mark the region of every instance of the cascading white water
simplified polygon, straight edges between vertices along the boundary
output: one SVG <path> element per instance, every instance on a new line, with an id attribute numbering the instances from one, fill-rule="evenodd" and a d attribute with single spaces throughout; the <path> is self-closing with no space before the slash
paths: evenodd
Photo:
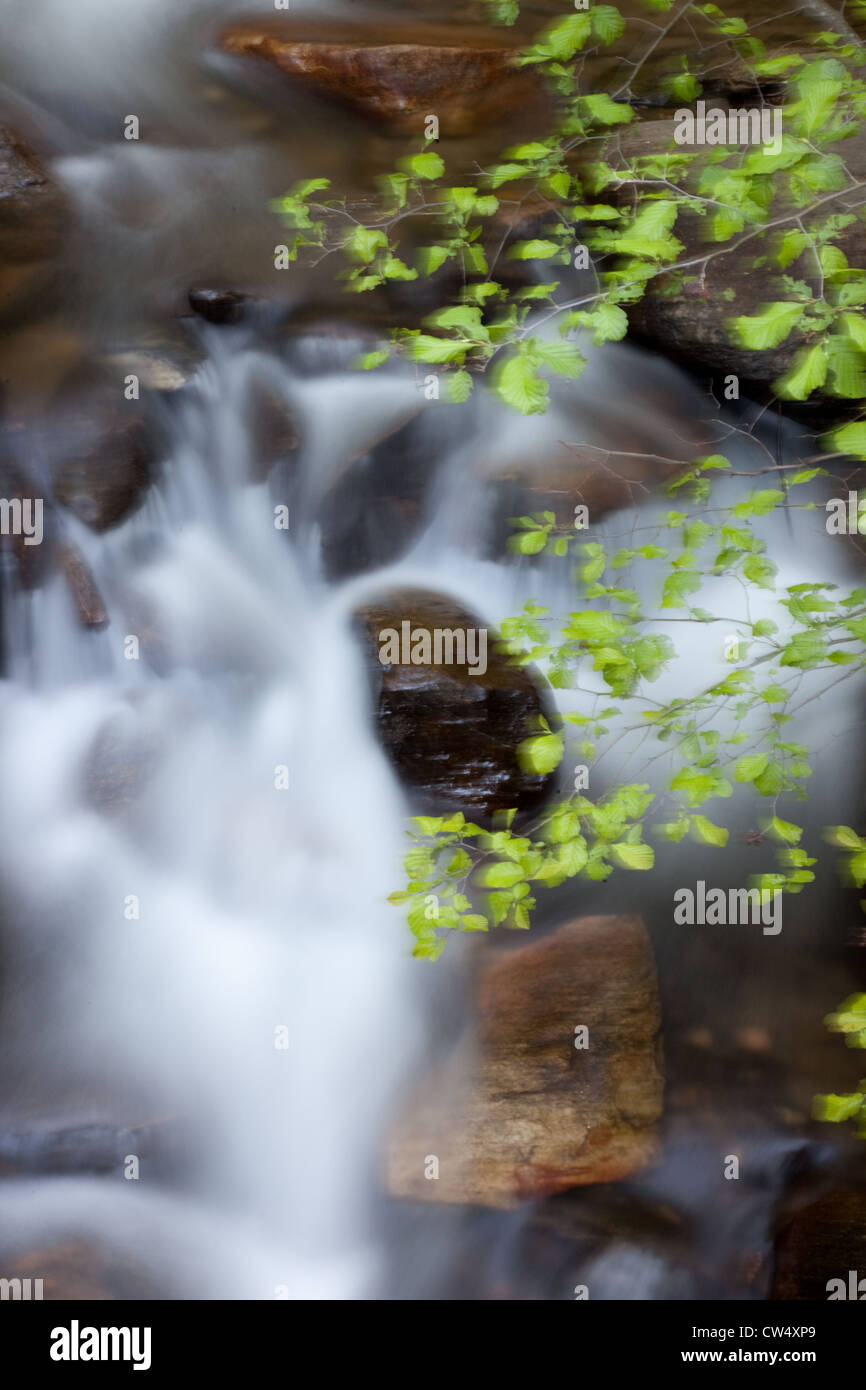
<path id="1" fill-rule="evenodd" d="M 245 1223 L 267 1257 L 249 1270 L 228 1239 L 217 1283 L 227 1296 L 269 1297 L 278 1284 L 295 1295 L 341 1297 L 369 1291 L 376 1273 L 369 1231 L 385 1104 L 412 1053 L 417 1032 L 415 985 L 402 924 L 387 903 L 401 846 L 401 800 L 370 731 L 361 654 L 348 633 L 345 606 L 301 571 L 288 537 L 276 529 L 267 487 L 243 485 L 248 450 L 238 426 L 238 398 L 252 359 L 223 353 L 211 360 L 185 416 L 162 484 L 124 527 L 100 539 L 69 521 L 102 589 L 111 620 L 103 633 L 81 633 L 62 586 L 13 598 L 10 630 L 19 634 L 1 696 L 0 762 L 6 801 L 0 870 L 19 936 L 10 986 L 27 1018 L 17 1042 L 49 1072 L 145 1107 L 138 1118 L 177 1114 L 192 1122 L 189 1185 L 199 1199 L 216 1203 L 224 1225 Z M 133 808 L 107 820 L 87 802 L 87 761 L 102 729 L 112 729 L 129 757 L 145 746 L 154 767 Z M 142 660 L 126 660 L 123 637 L 136 633 L 124 606 L 143 597 L 161 638 L 162 677 Z M 118 1175 L 131 1206 L 149 1200 L 146 1162 L 138 1194 Z M 104 1193 L 120 1228 L 98 1230 L 122 1240 L 123 1201 Z M 18 1199 L 14 1184 L 0 1199 L 3 1212 Z M 211 436 L 220 442 L 215 454 L 200 446 Z M 286 767 L 289 789 L 276 788 Z M 92 1191 L 81 1200 L 101 1209 Z"/>

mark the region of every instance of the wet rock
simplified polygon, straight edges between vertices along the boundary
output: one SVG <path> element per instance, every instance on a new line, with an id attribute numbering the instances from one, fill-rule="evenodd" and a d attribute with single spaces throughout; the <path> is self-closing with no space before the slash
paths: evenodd
<path id="1" fill-rule="evenodd" d="M 156 458 L 155 439 L 137 402 L 125 400 L 122 381 L 110 378 L 71 380 L 64 387 L 45 426 L 45 451 L 51 459 L 55 498 L 95 531 L 105 531 L 122 522 L 141 502 L 152 480 Z"/>
<path id="2" fill-rule="evenodd" d="M 221 34 L 220 45 L 227 53 L 264 60 L 317 94 L 332 98 L 397 133 L 422 133 L 427 114 L 438 116 L 441 135 L 465 135 L 503 118 L 517 106 L 525 113 L 538 99 L 539 83 L 511 65 L 519 40 L 507 30 L 448 25 L 378 24 L 371 28 L 348 24 L 303 23 L 289 18 L 237 22 Z"/>
<path id="3" fill-rule="evenodd" d="M 46 258 L 59 250 L 67 210 L 65 198 L 38 156 L 20 136 L 4 126 L 0 126 L 0 262 L 28 263 Z"/>
<path id="4" fill-rule="evenodd" d="M 53 259 L 59 250 L 68 213 L 66 200 L 39 157 L 21 137 L 6 127 L 0 126 L 0 319 L 13 318 L 42 307 L 56 283 L 57 269 Z"/>
<path id="5" fill-rule="evenodd" d="M 583 1185 L 618 1181 L 645 1168 L 659 1151 L 656 1126 L 661 1114 L 663 1083 L 659 1041 L 660 1015 L 655 966 L 647 933 L 639 917 L 618 916 L 577 919 L 519 950 L 502 950 L 482 968 L 477 990 L 478 1037 L 474 1046 L 462 1047 L 422 1081 L 395 1125 L 388 1151 L 388 1187 L 392 1194 L 424 1201 L 507 1207 Z M 575 1048 L 575 1029 L 583 1024 L 588 1030 L 588 1048 Z M 438 1159 L 438 1180 L 425 1177 L 430 1155 Z"/>
<path id="6" fill-rule="evenodd" d="M 496 810 L 516 808 L 521 815 L 539 807 L 550 792 L 555 774 L 541 776 L 522 769 L 517 755 L 518 745 L 536 731 L 539 716 L 553 717 L 530 668 L 515 666 L 495 651 L 496 632 L 452 598 L 423 590 L 395 590 L 363 606 L 358 615 L 368 651 L 374 715 L 381 741 L 414 806 L 435 813 L 462 810 L 468 819 L 489 819 Z M 444 638 L 441 650 L 444 664 L 381 664 L 382 632 L 395 631 L 399 636 L 423 633 L 432 646 L 436 632 L 458 634 L 450 656 Z M 465 641 L 466 663 L 456 665 L 460 640 Z M 485 651 L 486 669 L 482 671 L 479 650 Z"/>
<path id="7" fill-rule="evenodd" d="M 0 1177 L 31 1174 L 100 1173 L 118 1169 L 128 1153 L 141 1157 L 151 1152 L 154 1146 L 154 1132 L 152 1127 L 141 1126 L 125 1128 L 105 1123 L 93 1123 L 74 1126 L 57 1126 L 45 1125 L 25 1129 L 0 1127 Z"/>
<path id="8" fill-rule="evenodd" d="M 96 629 L 106 626 L 108 622 L 108 615 L 96 582 L 90 569 L 77 547 L 65 542 L 57 545 L 57 557 L 60 568 L 65 578 L 75 605 L 81 626 L 85 628 Z"/>
<path id="9" fill-rule="evenodd" d="M 848 1288 L 849 1271 L 856 1271 L 856 1282 L 866 1278 L 866 1183 L 858 1186 L 836 1190 L 798 1212 L 782 1230 L 777 1243 L 775 1272 L 771 1297 L 775 1299 L 827 1301 L 831 1292 L 839 1292 L 839 1286 L 827 1287 L 830 1280 L 843 1280 L 847 1299 L 852 1296 Z M 866 1295 L 865 1285 L 857 1294 L 858 1301 Z"/>
<path id="10" fill-rule="evenodd" d="M 60 387 L 62 380 L 82 362 L 87 351 L 84 338 L 58 319 L 52 321 L 43 318 L 38 322 L 25 324 L 3 334 L 0 340 L 0 402 L 11 420 L 40 414 L 46 400 Z"/>
<path id="11" fill-rule="evenodd" d="M 247 404 L 247 414 L 249 422 L 249 438 L 253 477 L 260 481 L 277 461 L 297 453 L 300 441 L 294 416 L 281 392 L 274 386 L 264 381 L 255 381 L 251 387 Z"/>
<path id="12" fill-rule="evenodd" d="M 615 362 L 608 360 L 604 348 L 593 353 L 581 378 L 569 386 L 554 385 L 550 418 L 535 424 L 531 439 L 513 430 L 511 437 L 497 439 L 488 452 L 479 454 L 477 468 L 489 479 L 487 507 L 489 552 L 497 558 L 505 553 L 516 530 L 512 518 L 546 512 L 553 514 L 558 532 L 582 539 L 574 529 L 577 506 L 587 507 L 590 527 L 610 511 L 635 506 L 676 473 L 678 467 L 716 449 L 719 433 L 714 406 L 669 363 L 618 343 Z M 616 373 L 616 396 L 612 405 L 610 372 Z M 625 399 L 629 410 L 619 409 Z"/>
<path id="13" fill-rule="evenodd" d="M 756 272 L 753 261 L 766 249 L 761 241 L 748 241 L 739 249 L 724 250 L 725 244 L 707 240 L 707 220 L 684 211 L 677 220 L 674 233 L 685 246 L 679 260 L 693 262 L 685 276 L 660 273 L 649 284 L 645 296 L 627 308 L 631 330 L 685 365 L 703 367 L 720 376 L 734 375 L 759 393 L 789 370 L 807 335 L 795 328 L 777 348 L 763 350 L 746 349 L 737 342 L 731 324 L 733 317 L 758 314 L 767 302 L 791 299 L 781 272 L 767 263 Z M 623 151 L 634 156 L 673 149 L 673 121 L 651 122 L 623 138 Z M 866 263 L 866 228 L 859 218 L 833 238 L 854 267 Z M 862 179 L 866 173 L 866 137 L 860 135 L 846 141 L 841 153 L 853 178 Z M 785 272 L 814 286 L 816 295 L 820 290 L 809 248 Z M 827 204 L 827 213 L 846 212 L 846 195 L 842 192 L 837 205 L 831 197 Z M 823 398 L 818 391 L 810 400 L 816 405 Z"/>
<path id="14" fill-rule="evenodd" d="M 322 319 L 319 305 L 309 304 L 300 308 L 288 326 L 283 344 L 284 352 L 294 375 L 312 377 L 350 370 L 353 364 L 361 355 L 388 347 L 388 341 L 377 327 L 369 323 L 365 317 L 355 320 L 349 317 L 350 305 L 343 316 Z"/>
<path id="15" fill-rule="evenodd" d="M 322 502 L 317 520 L 320 528 L 323 566 L 329 579 L 343 579 L 395 561 L 407 552 L 420 533 L 426 518 L 426 504 L 437 479 L 438 465 L 448 449 L 448 432 L 435 427 L 446 422 L 444 412 L 432 424 L 429 417 L 418 416 L 419 404 L 411 400 L 400 410 L 415 417 L 378 440 L 368 441 L 366 451 L 339 472 Z"/>
<path id="16" fill-rule="evenodd" d="M 119 346 L 101 358 L 102 365 L 122 384 L 129 375 L 137 376 L 141 390 L 172 394 L 190 383 L 199 369 L 203 360 L 203 353 L 194 346 L 184 332 L 158 331 Z"/>
<path id="17" fill-rule="evenodd" d="M 30 1297 L 35 1299 L 37 1287 L 34 1281 L 41 1280 L 42 1300 L 47 1301 L 100 1301 L 154 1299 L 164 1296 L 152 1279 L 134 1266 L 127 1258 L 102 1246 L 82 1240 L 70 1240 L 56 1245 L 42 1247 L 24 1252 L 0 1250 L 0 1271 L 6 1279 L 30 1280 Z"/>
<path id="18" fill-rule="evenodd" d="M 249 301 L 247 296 L 239 292 L 225 289 L 199 287 L 190 290 L 188 298 L 193 313 L 211 323 L 218 325 L 236 324 L 242 320 L 247 310 Z"/>

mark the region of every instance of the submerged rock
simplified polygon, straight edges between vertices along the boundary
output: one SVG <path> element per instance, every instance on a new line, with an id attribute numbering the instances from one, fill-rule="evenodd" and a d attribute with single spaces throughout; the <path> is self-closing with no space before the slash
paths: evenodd
<path id="1" fill-rule="evenodd" d="M 108 615 L 100 592 L 90 568 L 78 548 L 64 541 L 57 546 L 58 563 L 66 581 L 82 628 L 103 628 L 108 622 Z"/>
<path id="2" fill-rule="evenodd" d="M 508 31 L 458 26 L 403 24 L 377 25 L 372 28 L 344 24 L 300 23 L 294 19 L 271 18 L 235 23 L 222 34 L 219 45 L 228 53 L 263 60 L 318 94 L 332 98 L 396 132 L 423 133 L 425 117 L 436 114 L 442 135 L 466 135 L 532 102 L 540 85 L 511 64 L 519 42 Z"/>
<path id="3" fill-rule="evenodd" d="M 468 819 L 488 819 L 498 810 L 532 811 L 544 802 L 556 774 L 541 776 L 521 768 L 517 745 L 537 731 L 538 717 L 551 715 L 530 668 L 516 666 L 495 650 L 496 632 L 450 597 L 423 590 L 396 590 L 360 609 L 359 616 L 367 643 L 376 724 L 381 741 L 414 806 L 435 813 L 462 810 Z M 413 638 L 413 648 L 423 659 L 425 638 L 430 648 L 428 659 L 402 661 L 411 651 L 400 652 L 401 661 L 381 662 L 390 633 Z M 465 646 L 466 661 L 448 660 L 459 655 L 461 641 Z M 445 634 L 455 634 L 453 646 Z M 439 653 L 434 640 L 440 634 Z"/>
<path id="4" fill-rule="evenodd" d="M 581 918 L 518 950 L 501 950 L 482 968 L 477 987 L 478 1036 L 471 1045 L 458 1048 L 438 1071 L 424 1077 L 395 1126 L 388 1151 L 388 1189 L 393 1195 L 425 1201 L 507 1207 L 582 1185 L 618 1181 L 645 1168 L 658 1154 L 657 1123 L 662 1111 L 663 1079 L 659 1039 L 660 1013 L 654 957 L 642 920 L 632 916 Z M 576 1048 L 576 1027 L 587 1028 L 586 1049 Z M 438 1159 L 438 1179 L 428 1178 L 430 1155 Z"/>
<path id="5" fill-rule="evenodd" d="M 154 1146 L 154 1128 L 146 1126 L 127 1127 L 99 1122 L 79 1125 L 44 1125 L 27 1129 L 0 1127 L 0 1176 L 43 1174 L 85 1174 L 114 1171 L 122 1167 L 126 1155 L 132 1153 L 139 1157 L 150 1154 Z"/>
<path id="6" fill-rule="evenodd" d="M 6 127 L 0 125 L 0 261 L 28 262 L 44 258 L 59 249 L 66 210 L 65 198 L 38 156 L 22 138 Z"/>
<path id="7" fill-rule="evenodd" d="M 446 420 L 442 412 L 431 425 L 430 417 L 418 416 L 419 405 L 411 400 L 403 409 L 414 417 L 373 442 L 337 475 L 321 503 L 317 518 L 321 533 L 322 563 L 329 579 L 343 579 L 395 561 L 405 554 L 420 534 L 427 516 L 427 504 L 438 477 L 440 462 L 448 447 L 448 432 L 436 428 Z M 365 442 L 359 429 L 358 443 Z"/>
<path id="8" fill-rule="evenodd" d="M 52 283 L 56 268 L 52 261 L 60 249 L 67 213 L 67 201 L 39 157 L 18 134 L 0 125 L 0 317 L 19 313 L 26 306 L 38 306 Z"/>
<path id="9" fill-rule="evenodd" d="M 67 383 L 56 403 L 52 418 L 47 422 L 45 448 L 52 461 L 54 490 L 57 500 L 95 531 L 104 531 L 122 522 L 141 502 L 151 482 L 156 459 L 153 436 L 137 403 L 124 398 L 122 379 L 86 379 Z"/>
<path id="10" fill-rule="evenodd" d="M 203 352 L 184 331 L 162 326 L 137 335 L 131 340 L 115 346 L 100 359 L 101 365 L 124 384 L 128 375 L 137 376 L 140 390 L 171 394 L 182 389 L 193 381 L 205 359 Z"/>

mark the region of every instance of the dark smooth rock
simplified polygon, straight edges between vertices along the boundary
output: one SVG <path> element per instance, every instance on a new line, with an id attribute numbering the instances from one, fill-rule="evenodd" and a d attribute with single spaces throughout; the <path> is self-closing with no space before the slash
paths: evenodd
<path id="1" fill-rule="evenodd" d="M 95 531 L 105 531 L 119 524 L 139 506 L 152 480 L 157 453 L 154 437 L 137 402 L 124 399 L 122 378 L 84 378 L 66 384 L 45 424 L 45 449 L 52 462 L 55 498 Z"/>
<path id="2" fill-rule="evenodd" d="M 437 466 L 448 450 L 448 421 L 443 410 L 437 421 L 421 414 L 376 443 L 337 478 L 322 502 L 318 520 L 321 529 L 323 566 L 329 579 L 343 579 L 395 561 L 407 552 L 424 525 L 426 504 L 437 475 Z"/>
<path id="3" fill-rule="evenodd" d="M 190 306 L 194 313 L 212 324 L 227 325 L 238 323 L 243 319 L 248 307 L 248 297 L 240 292 L 224 289 L 198 287 L 190 290 L 188 297 Z"/>
<path id="4" fill-rule="evenodd" d="M 550 792 L 556 773 L 543 776 L 522 770 L 518 758 L 517 745 L 537 731 L 538 716 L 553 717 L 530 668 L 517 666 L 495 651 L 496 631 L 448 596 L 421 590 L 395 590 L 365 605 L 358 613 L 368 651 L 375 717 L 380 738 L 414 806 L 437 814 L 462 810 L 468 819 L 489 819 L 495 811 L 516 808 L 521 814 L 538 808 Z M 394 628 L 399 634 L 404 620 L 415 630 L 487 628 L 487 671 L 481 675 L 470 675 L 465 665 L 383 665 L 379 659 L 381 631 Z"/>

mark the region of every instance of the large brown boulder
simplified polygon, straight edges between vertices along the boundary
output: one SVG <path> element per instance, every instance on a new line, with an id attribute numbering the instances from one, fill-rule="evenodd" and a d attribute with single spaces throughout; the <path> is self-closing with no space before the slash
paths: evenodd
<path id="1" fill-rule="evenodd" d="M 497 120 L 516 105 L 525 108 L 540 85 L 511 65 L 519 43 L 509 31 L 468 27 L 407 24 L 377 24 L 371 27 L 320 22 L 311 25 L 291 18 L 270 18 L 233 23 L 220 37 L 220 46 L 228 53 L 263 60 L 316 93 L 336 100 L 396 133 L 423 133 L 425 116 L 433 114 L 439 118 L 441 135 L 464 135 Z"/>
<path id="2" fill-rule="evenodd" d="M 59 248 L 66 206 L 65 199 L 38 156 L 21 137 L 6 127 L 0 126 L 0 264 L 7 262 L 30 262 L 51 254 Z"/>
<path id="3" fill-rule="evenodd" d="M 375 716 L 379 736 L 416 809 L 436 813 L 462 810 L 468 819 L 489 820 L 495 811 L 516 808 L 520 813 L 537 809 L 548 795 L 554 774 L 540 775 L 521 767 L 517 745 L 538 731 L 538 719 L 551 713 L 529 668 L 518 666 L 495 650 L 496 631 L 449 596 L 421 590 L 396 590 L 364 606 L 358 614 L 367 645 Z M 392 631 L 401 637 L 406 624 L 408 634 L 426 633 L 431 643 L 437 631 L 462 633 L 472 663 L 456 664 L 381 662 L 384 634 Z M 468 643 L 484 641 L 486 666 L 482 672 L 478 646 L 471 650 Z"/>
<path id="4" fill-rule="evenodd" d="M 60 248 L 67 207 L 65 198 L 38 156 L 21 137 L 6 127 L 0 126 L 0 317 L 19 312 L 25 303 L 38 301 L 47 290 L 55 270 L 52 260 Z"/>
<path id="5" fill-rule="evenodd" d="M 659 1039 L 660 1013 L 654 960 L 646 929 L 637 916 L 581 918 L 518 950 L 500 951 L 481 972 L 477 990 L 478 1038 L 474 1047 L 460 1047 L 438 1071 L 424 1078 L 394 1127 L 388 1153 L 388 1187 L 392 1194 L 417 1200 L 505 1207 L 586 1184 L 618 1181 L 642 1169 L 655 1158 L 658 1146 L 656 1125 L 662 1110 L 663 1079 Z M 579 1027 L 586 1027 L 586 1048 L 577 1047 Z M 432 1157 L 438 1161 L 438 1177 L 429 1177 Z"/>
<path id="6" fill-rule="evenodd" d="M 772 254 L 757 270 L 753 262 L 773 249 L 773 237 L 747 239 L 738 247 L 738 235 L 722 243 L 708 240 L 708 218 L 681 211 L 673 231 L 684 247 L 678 260 L 690 263 L 687 272 L 662 272 L 649 282 L 645 296 L 627 307 L 630 328 L 681 363 L 704 368 L 720 376 L 734 375 L 749 385 L 766 388 L 791 368 L 795 355 L 808 339 L 797 327 L 777 347 L 765 350 L 746 349 L 738 340 L 731 323 L 735 317 L 757 315 L 766 303 L 791 299 L 784 275 L 807 281 L 819 294 L 820 282 L 809 248 L 784 272 L 774 265 Z M 635 158 L 677 150 L 673 140 L 675 123 L 673 119 L 646 122 L 624 134 L 619 142 L 625 168 Z M 859 218 L 833 238 L 853 267 L 866 267 L 866 226 Z M 845 141 L 838 149 L 853 179 L 866 177 L 866 137 L 862 134 Z M 824 194 L 826 215 L 846 212 L 849 199 L 843 190 L 837 200 Z M 773 216 L 785 214 L 784 198 L 780 199 Z M 631 186 L 623 185 L 622 199 L 631 200 Z M 819 391 L 812 399 L 815 403 L 824 398 Z"/>
<path id="7" fill-rule="evenodd" d="M 823 1197 L 795 1215 L 782 1232 L 778 1241 L 772 1297 L 781 1300 L 827 1301 L 831 1292 L 840 1293 L 839 1285 L 827 1287 L 830 1280 L 843 1280 L 846 1298 L 850 1298 L 849 1271 L 856 1271 L 855 1284 L 866 1277 L 866 1185 L 839 1189 Z M 856 1293 L 857 1301 L 866 1300 L 866 1285 Z"/>

